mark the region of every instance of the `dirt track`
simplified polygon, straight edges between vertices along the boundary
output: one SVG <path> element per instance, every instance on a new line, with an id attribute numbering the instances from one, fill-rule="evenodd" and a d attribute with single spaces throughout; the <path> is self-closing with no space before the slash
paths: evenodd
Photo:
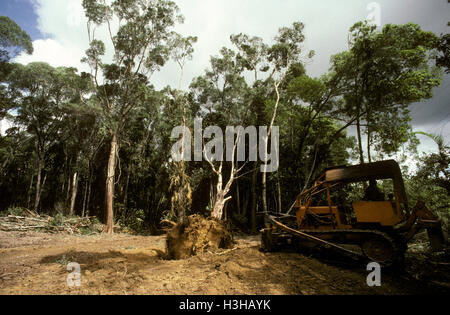
<path id="1" fill-rule="evenodd" d="M 165 236 L 152 236 L 148 237 L 124 235 L 106 236 L 67 236 L 30 233 L 0 232 L 0 294 L 161 294 L 228 295 L 243 294 L 247 295 L 322 294 L 448 294 L 448 283 L 437 284 L 420 273 L 389 272 L 382 275 L 382 287 L 369 288 L 366 283 L 367 272 L 365 268 L 327 262 L 296 253 L 263 253 L 258 250 L 259 237 L 238 237 L 235 249 L 230 251 L 210 252 L 184 260 L 170 261 L 161 258 L 165 248 Z M 66 279 L 70 272 L 66 270 L 68 262 L 77 262 L 81 268 L 81 287 L 69 288 Z M 419 269 L 421 261 L 414 257 L 415 266 Z M 444 263 L 446 269 L 442 271 L 448 273 L 448 266 Z"/>

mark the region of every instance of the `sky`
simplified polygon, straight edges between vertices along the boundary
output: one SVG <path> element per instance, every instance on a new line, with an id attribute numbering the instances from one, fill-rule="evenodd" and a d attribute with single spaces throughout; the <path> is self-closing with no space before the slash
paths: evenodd
<path id="1" fill-rule="evenodd" d="M 306 39 L 304 46 L 305 51 L 314 50 L 317 54 L 307 67 L 308 75 L 319 76 L 329 70 L 330 56 L 347 49 L 348 30 L 355 22 L 371 18 L 382 26 L 388 23 L 401 24 L 412 22 L 419 24 L 424 30 L 432 31 L 437 34 L 448 33 L 449 28 L 447 24 L 450 20 L 450 4 L 445 0 L 381 0 L 375 1 L 355 0 L 175 0 L 185 18 L 185 23 L 175 29 L 183 35 L 198 36 L 199 40 L 195 47 L 193 60 L 187 63 L 183 80 L 183 88 L 187 89 L 192 79 L 202 74 L 209 65 L 210 56 L 217 55 L 222 46 L 231 47 L 230 34 L 245 33 L 252 36 L 259 36 L 269 43 L 277 33 L 278 28 L 300 21 L 304 23 Z M 84 72 L 89 70 L 86 65 L 80 62 L 88 45 L 86 20 L 80 0 L 0 0 L 0 15 L 6 15 L 13 19 L 32 37 L 34 48 L 34 55 L 21 55 L 14 61 L 26 64 L 33 61 L 44 61 L 53 66 L 73 66 Z M 446 75 L 442 85 L 434 90 L 434 99 L 410 106 L 414 130 L 442 134 L 448 144 L 450 140 L 450 76 Z M 157 88 L 168 86 L 177 87 L 180 71 L 176 63 L 170 63 L 150 79 Z M 428 138 L 420 136 L 422 143 L 420 151 L 436 151 L 436 146 Z M 98 30 L 97 35 L 106 40 L 106 30 Z"/>

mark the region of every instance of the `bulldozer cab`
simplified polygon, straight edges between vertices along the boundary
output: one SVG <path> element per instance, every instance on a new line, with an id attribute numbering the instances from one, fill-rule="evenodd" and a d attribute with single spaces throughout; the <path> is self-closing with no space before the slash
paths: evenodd
<path id="1" fill-rule="evenodd" d="M 355 224 L 371 224 L 392 227 L 404 221 L 409 216 L 409 211 L 404 184 L 399 166 L 394 160 L 352 166 L 336 167 L 325 171 L 315 181 L 313 187 L 299 196 L 296 203 L 298 224 L 301 224 L 308 214 L 330 218 L 334 220 L 335 228 L 349 228 Z M 360 183 L 361 188 L 365 185 L 364 194 L 358 197 L 354 196 L 353 200 L 348 200 L 345 195 L 345 190 Z M 376 180 L 391 180 L 393 193 L 385 195 L 377 186 Z"/>

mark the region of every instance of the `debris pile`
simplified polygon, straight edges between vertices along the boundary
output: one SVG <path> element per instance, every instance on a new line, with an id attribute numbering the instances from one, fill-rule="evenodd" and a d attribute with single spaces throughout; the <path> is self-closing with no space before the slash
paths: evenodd
<path id="1" fill-rule="evenodd" d="M 230 232 L 226 229 L 222 223 L 212 219 L 207 219 L 199 215 L 193 215 L 186 218 L 183 223 L 178 224 L 167 233 L 166 246 L 167 257 L 170 259 L 185 259 L 198 254 L 209 250 L 222 249 L 230 249 L 233 245 L 233 238 Z"/>
<path id="2" fill-rule="evenodd" d="M 85 234 L 89 232 L 99 232 L 98 229 L 103 227 L 97 223 L 95 217 L 85 217 L 81 218 L 77 217 L 63 217 L 61 214 L 54 217 L 48 216 L 41 216 L 29 210 L 24 209 L 21 216 L 17 215 L 8 215 L 0 218 L 0 230 L 3 231 L 41 231 L 51 233 Z"/>

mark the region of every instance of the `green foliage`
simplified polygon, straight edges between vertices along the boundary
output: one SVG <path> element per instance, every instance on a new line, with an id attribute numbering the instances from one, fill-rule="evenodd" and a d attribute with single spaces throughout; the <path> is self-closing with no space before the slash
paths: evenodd
<path id="1" fill-rule="evenodd" d="M 445 71 L 447 74 L 450 73 L 450 34 L 442 34 L 437 43 L 437 49 L 439 53 L 436 58 L 436 62 L 438 66 L 445 68 Z"/>
<path id="2" fill-rule="evenodd" d="M 5 62 L 19 54 L 20 52 L 25 51 L 29 54 L 33 54 L 33 48 L 30 36 L 25 32 L 12 20 L 8 17 L 4 16 L 0 16 L 0 62 Z"/>
<path id="3" fill-rule="evenodd" d="M 425 202 L 426 206 L 438 214 L 448 231 L 450 231 L 450 147 L 444 143 L 442 136 L 420 132 L 418 133 L 427 136 L 435 141 L 438 148 L 438 153 L 425 153 L 418 157 L 417 170 L 415 174 L 409 177 L 406 181 L 406 186 L 409 199 L 412 206 L 414 206 L 416 202 L 420 200 Z"/>
<path id="4" fill-rule="evenodd" d="M 28 34 L 27 34 L 13 21 L 9 18 L 4 16 L 0 16 L 0 121 L 8 115 L 8 111 L 13 107 L 11 97 L 7 90 L 6 78 L 16 66 L 16 65 L 9 63 L 10 59 L 15 57 L 20 53 L 24 51 L 30 54 L 33 52 L 33 48 L 31 40 Z"/>
<path id="5" fill-rule="evenodd" d="M 9 208 L 5 210 L 0 212 L 0 216 L 3 217 L 5 217 L 10 215 L 15 216 L 22 216 L 23 214 L 23 208 L 19 207 L 9 207 Z"/>
<path id="6" fill-rule="evenodd" d="M 118 135 L 124 126 L 130 113 L 134 109 L 142 109 L 143 105 L 147 102 L 148 74 L 159 70 L 169 58 L 171 50 L 177 57 L 184 57 L 174 53 L 176 45 L 188 46 L 197 39 L 192 36 L 185 40 L 170 31 L 176 22 L 183 22 L 183 17 L 178 14 L 179 9 L 174 2 L 162 0 L 154 1 L 139 1 L 135 0 L 119 1 L 113 1 L 109 7 L 104 1 L 84 0 L 83 5 L 89 24 L 90 47 L 86 52 L 86 57 L 82 60 L 91 67 L 91 74 L 96 94 L 92 101 L 99 103 L 103 110 L 105 121 L 110 133 Z M 122 21 L 116 35 L 111 36 L 114 58 L 113 63 L 109 65 L 103 63 L 102 58 L 105 53 L 105 44 L 94 37 L 95 33 L 95 26 L 104 24 L 109 27 L 114 17 Z M 98 76 L 102 71 L 107 82 L 103 87 L 99 85 Z"/>
<path id="7" fill-rule="evenodd" d="M 429 65 L 437 38 L 433 33 L 421 30 L 418 25 L 411 23 L 403 25 L 396 25 L 388 24 L 380 31 L 366 22 L 358 22 L 351 29 L 351 49 L 332 58 L 333 70 L 341 81 L 345 102 L 339 110 L 339 115 L 344 114 L 358 123 L 357 127 L 360 135 L 361 129 L 361 124 L 364 124 L 369 143 L 368 152 L 373 145 L 380 152 L 390 154 L 397 151 L 401 145 L 408 141 L 412 136 L 409 113 L 407 109 L 408 105 L 432 97 L 432 89 L 441 84 L 441 73 Z M 363 157 L 362 146 L 359 154 Z"/>
<path id="8" fill-rule="evenodd" d="M 65 217 L 64 216 L 64 215 L 59 213 L 52 217 L 48 224 L 51 226 L 61 226 L 64 222 Z"/>
<path id="9" fill-rule="evenodd" d="M 147 230 L 147 226 L 145 224 L 145 211 L 141 209 L 129 209 L 128 215 L 120 217 L 120 222 L 121 226 L 130 229 L 136 233 L 141 233 L 146 231 Z"/>

